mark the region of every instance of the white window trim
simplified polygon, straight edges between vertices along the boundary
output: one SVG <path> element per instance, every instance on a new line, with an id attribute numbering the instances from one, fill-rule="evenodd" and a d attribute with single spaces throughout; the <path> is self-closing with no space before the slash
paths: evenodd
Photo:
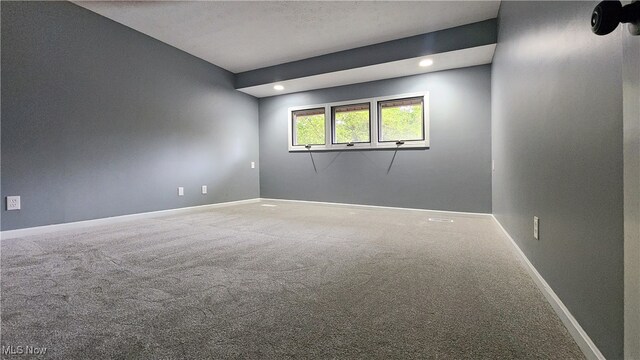
<path id="1" fill-rule="evenodd" d="M 336 102 L 292 107 L 288 107 L 288 150 L 291 152 L 306 151 L 339 151 L 362 150 L 420 148 L 429 148 L 430 129 L 429 128 L 429 92 L 418 92 L 416 93 L 409 93 L 390 96 L 377 97 Z M 378 117 L 379 113 L 378 102 L 397 99 L 411 98 L 414 97 L 423 97 L 423 122 L 425 140 L 404 141 L 404 144 L 398 145 L 392 142 L 379 142 L 379 136 L 378 131 L 379 121 Z M 351 147 L 344 144 L 333 144 L 333 130 L 332 107 L 361 103 L 370 103 L 370 143 L 354 143 Z M 313 109 L 316 108 L 325 108 L 325 145 L 312 145 L 309 150 L 303 145 L 293 145 L 293 111 Z"/>

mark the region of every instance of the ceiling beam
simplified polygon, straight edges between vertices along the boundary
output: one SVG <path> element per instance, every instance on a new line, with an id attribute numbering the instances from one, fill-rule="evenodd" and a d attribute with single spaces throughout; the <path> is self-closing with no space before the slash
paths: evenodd
<path id="1" fill-rule="evenodd" d="M 484 21 L 400 39 L 342 51 L 310 58 L 243 72 L 236 74 L 235 88 L 239 89 L 277 82 L 327 73 L 352 69 L 396 61 L 475 47 L 497 43 L 497 19 L 490 19 Z"/>

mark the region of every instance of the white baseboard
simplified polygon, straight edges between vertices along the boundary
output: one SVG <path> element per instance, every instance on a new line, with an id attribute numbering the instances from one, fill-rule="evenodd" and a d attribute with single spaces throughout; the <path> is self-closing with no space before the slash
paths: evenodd
<path id="1" fill-rule="evenodd" d="M 563 323 L 582 351 L 589 360 L 605 360 L 605 358 L 584 330 L 548 284 L 525 255 L 514 240 L 494 215 L 491 215 L 495 222 L 510 241 L 518 256 L 534 281 Z"/>
<path id="2" fill-rule="evenodd" d="M 210 208 L 223 207 L 265 201 L 294 202 L 343 206 L 399 210 L 421 211 L 457 215 L 490 217 L 492 214 L 482 213 L 460 212 L 449 211 L 380 206 L 355 204 L 312 201 L 262 198 L 251 199 L 196 206 L 164 210 L 133 214 L 103 218 L 81 221 L 11 230 L 0 232 L 0 239 L 7 239 L 48 233 L 56 231 L 77 229 L 92 226 L 108 224 L 139 219 L 150 218 L 160 216 Z"/>
<path id="3" fill-rule="evenodd" d="M 488 217 L 492 216 L 492 214 L 488 213 L 458 212 L 454 211 L 436 210 L 413 208 L 396 207 L 380 206 L 373 205 L 355 204 L 348 203 L 326 202 L 317 201 L 297 200 L 284 199 L 266 198 L 260 198 L 261 201 L 289 202 L 300 203 L 331 205 L 341 206 L 369 208 L 382 209 L 397 210 L 416 211 L 438 213 L 457 215 L 471 216 Z"/>
<path id="4" fill-rule="evenodd" d="M 0 239 L 7 239 L 48 233 L 56 231 L 77 229 L 92 226 L 109 224 L 140 219 L 151 218 L 166 215 L 175 214 L 207 209 L 259 202 L 259 198 L 211 204 L 172 209 L 132 214 L 103 218 L 74 222 L 33 227 L 13 230 L 4 231 L 0 232 Z"/>

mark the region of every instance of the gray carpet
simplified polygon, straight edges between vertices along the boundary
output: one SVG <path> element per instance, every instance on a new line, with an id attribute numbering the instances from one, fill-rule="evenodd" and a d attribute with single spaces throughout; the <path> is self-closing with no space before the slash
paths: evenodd
<path id="1" fill-rule="evenodd" d="M 497 227 L 489 217 L 446 215 L 455 222 L 429 222 L 428 217 L 446 217 L 436 213 L 277 202 L 263 202 L 135 221 L 1 241 L 2 346 L 46 346 L 48 359 L 208 359 L 231 358 L 254 359 L 284 358 L 519 359 L 583 359 L 579 349 L 527 273 Z M 6 354 L 5 358 L 26 358 Z"/>

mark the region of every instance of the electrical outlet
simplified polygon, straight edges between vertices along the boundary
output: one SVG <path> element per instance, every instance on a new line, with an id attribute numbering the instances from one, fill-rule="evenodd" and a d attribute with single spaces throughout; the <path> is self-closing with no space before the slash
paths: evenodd
<path id="1" fill-rule="evenodd" d="M 534 227 L 533 231 L 534 237 L 536 240 L 539 240 L 539 218 L 536 216 L 534 216 Z"/>
<path id="2" fill-rule="evenodd" d="M 251 162 L 251 168 L 254 169 L 255 167 L 255 162 Z"/>
<path id="3" fill-rule="evenodd" d="M 207 194 L 207 185 L 203 185 L 201 189 L 202 194 Z"/>
<path id="4" fill-rule="evenodd" d="M 184 196 L 184 187 L 178 187 L 178 196 Z"/>
<path id="5" fill-rule="evenodd" d="M 21 208 L 21 201 L 20 196 L 7 196 L 6 199 L 6 210 L 20 210 Z"/>

